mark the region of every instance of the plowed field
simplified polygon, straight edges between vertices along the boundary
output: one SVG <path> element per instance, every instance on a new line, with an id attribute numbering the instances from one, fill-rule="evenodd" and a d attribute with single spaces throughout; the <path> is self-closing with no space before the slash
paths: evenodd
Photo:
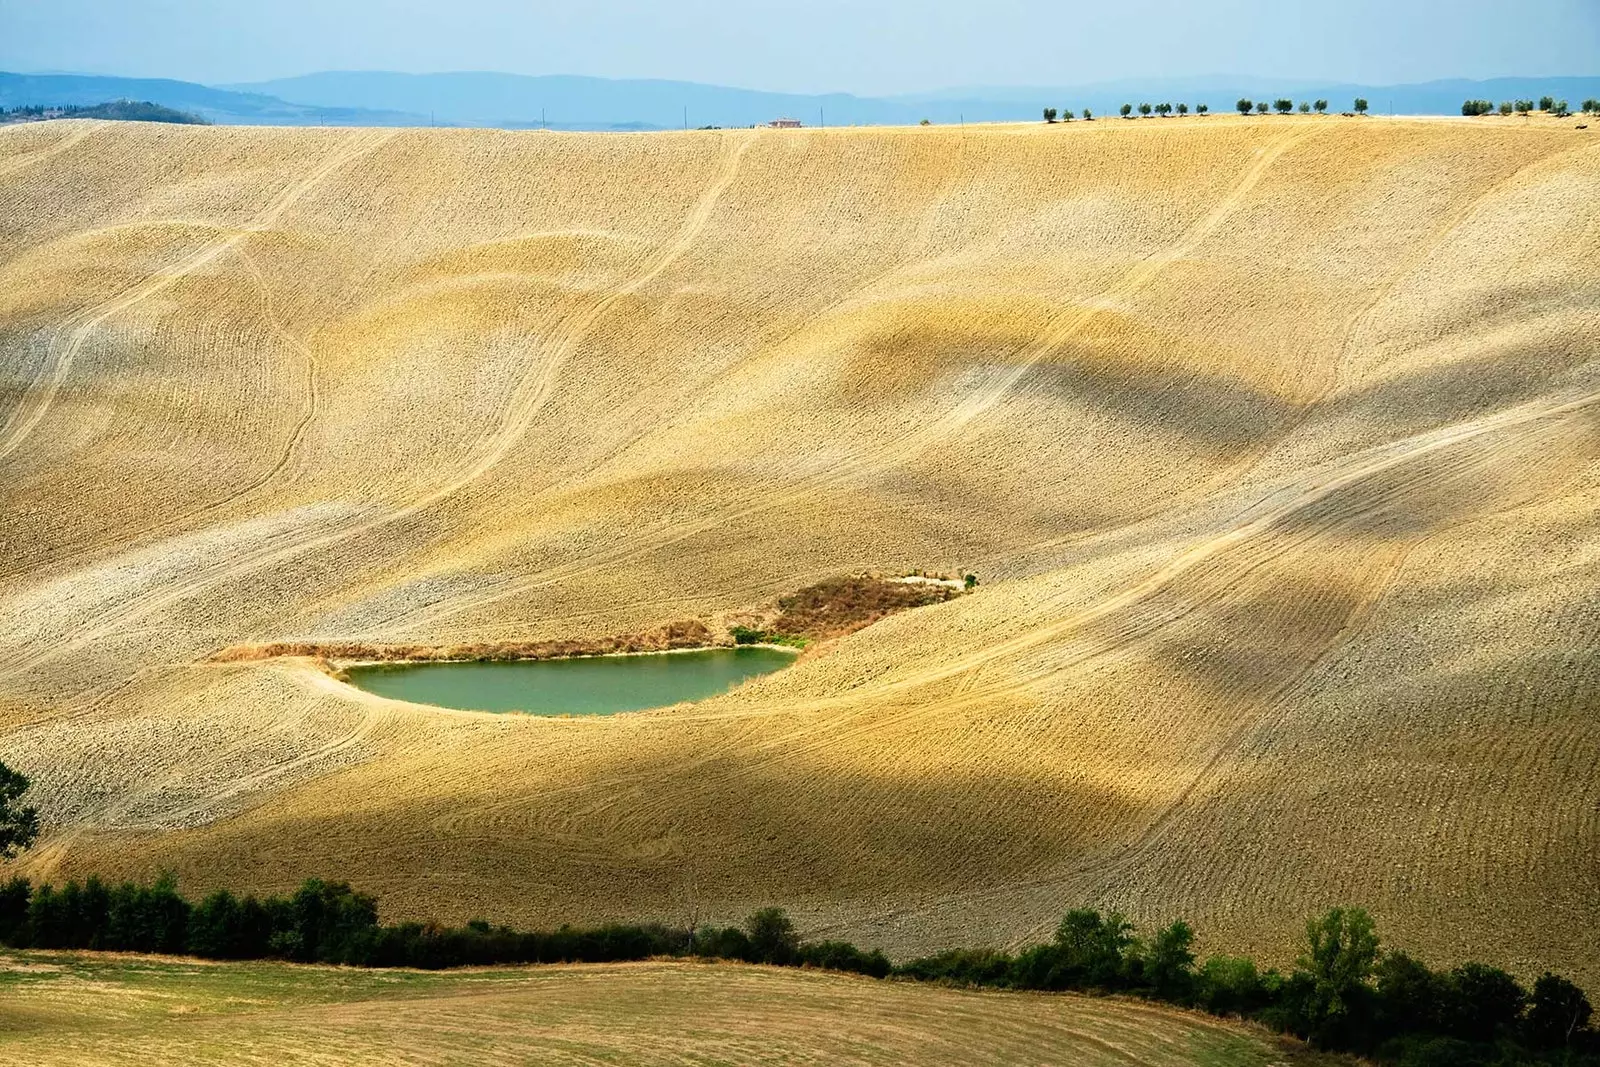
<path id="1" fill-rule="evenodd" d="M 1195 922 L 1207 947 L 1287 958 L 1305 915 L 1337 902 L 1370 906 L 1391 945 L 1600 982 L 1600 139 L 1556 120 L 1363 120 L 1312 116 L 977 127 L 620 135 L 178 127 L 52 121 L 0 129 L 0 758 L 33 776 L 48 834 L 14 868 L 39 877 L 175 871 L 186 889 L 284 890 L 310 874 L 346 878 L 381 896 L 386 916 L 537 923 L 739 915 L 767 902 L 789 905 L 802 929 L 907 953 L 957 943 L 1023 944 L 1081 903 Z M 303 659 L 213 662 L 218 649 L 259 643 L 579 642 L 748 611 L 835 575 L 918 571 L 981 576 L 975 593 L 884 619 L 724 698 L 590 721 L 475 715 L 387 701 L 340 684 Z"/>

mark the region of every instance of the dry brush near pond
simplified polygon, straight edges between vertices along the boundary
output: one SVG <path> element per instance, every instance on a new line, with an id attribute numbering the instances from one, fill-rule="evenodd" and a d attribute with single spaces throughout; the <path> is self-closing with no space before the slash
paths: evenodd
<path id="1" fill-rule="evenodd" d="M 34 876 L 175 870 L 188 888 L 285 889 L 309 874 L 351 878 L 406 916 L 519 922 L 740 914 L 785 902 L 808 929 L 898 951 L 1034 938 L 1076 903 L 1193 920 L 1221 948 L 1284 956 L 1306 915 L 1336 901 L 1368 904 L 1394 940 L 1441 962 L 1463 957 L 1600 978 L 1600 704 L 1596 653 L 1600 477 L 1600 148 L 1582 132 L 1547 124 L 1215 118 L 1200 122 L 598 136 L 450 130 L 368 132 L 43 123 L 0 130 L 0 757 L 33 775 L 50 832 L 20 867 Z M 299 660 L 217 661 L 229 646 L 455 646 L 588 641 L 737 612 L 840 574 L 924 569 L 982 576 L 974 593 L 883 620 L 787 670 L 690 707 L 577 722 L 438 711 L 363 695 Z"/>

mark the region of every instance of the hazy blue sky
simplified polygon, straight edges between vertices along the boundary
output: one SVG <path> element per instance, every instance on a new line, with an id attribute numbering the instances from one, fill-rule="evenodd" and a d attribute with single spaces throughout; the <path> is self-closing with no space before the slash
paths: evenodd
<path id="1" fill-rule="evenodd" d="M 1510 0 L 1057 0 L 569 0 L 250 0 L 0 0 L 0 69 L 82 71 L 222 82 L 264 79 L 325 69 L 474 70 L 672 78 L 787 91 L 841 90 L 876 94 L 969 85 L 1059 85 L 1124 78 L 1218 73 L 1385 83 L 1439 78 L 1600 73 L 1600 0 L 1541 0 L 1525 9 Z"/>

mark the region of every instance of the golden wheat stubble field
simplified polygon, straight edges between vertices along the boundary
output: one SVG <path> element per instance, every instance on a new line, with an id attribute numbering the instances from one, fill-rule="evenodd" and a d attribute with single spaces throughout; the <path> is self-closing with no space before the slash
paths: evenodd
<path id="1" fill-rule="evenodd" d="M 1305 914 L 1342 901 L 1370 905 L 1391 945 L 1600 980 L 1600 683 L 1596 650 L 1600 482 L 1600 142 L 1556 122 L 1219 117 L 1043 126 L 621 135 L 172 127 L 53 122 L 0 130 L 0 757 L 32 775 L 49 833 L 15 868 L 36 877 L 176 871 L 186 888 L 282 889 L 311 874 L 347 878 L 381 895 L 387 916 L 538 924 L 611 918 L 737 917 L 761 903 L 789 905 L 804 929 L 905 953 L 957 943 L 1023 944 L 1081 903 L 1197 923 L 1207 947 L 1288 957 Z M 787 670 L 700 705 L 584 721 L 437 711 L 360 694 L 301 660 L 210 663 L 219 648 L 275 641 L 456 642 L 600 637 L 744 609 L 833 574 L 918 568 L 980 574 L 977 593 L 882 621 Z"/>
<path id="2" fill-rule="evenodd" d="M 1113 999 L 973 992 L 802 971 L 723 965 L 657 963 L 421 973 L 251 963 L 212 965 L 147 957 L 93 957 L 55 953 L 0 954 L 0 977 L 8 993 L 0 1007 L 0 1055 L 38 1067 L 166 1063 L 231 1065 L 264 1063 L 591 1064 L 737 1063 L 742 1064 L 1003 1064 L 1144 1065 L 1148 1067 L 1306 1067 L 1343 1062 L 1250 1028 L 1201 1015 Z"/>

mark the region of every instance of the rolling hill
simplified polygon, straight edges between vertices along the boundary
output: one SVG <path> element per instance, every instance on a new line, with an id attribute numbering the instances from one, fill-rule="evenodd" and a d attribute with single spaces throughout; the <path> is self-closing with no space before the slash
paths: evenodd
<path id="1" fill-rule="evenodd" d="M 208 965 L 151 958 L 112 960 L 64 954 L 0 954 L 0 981 L 8 992 L 0 1010 L 0 1048 L 14 1062 L 49 1067 L 174 1062 L 212 1065 L 255 1064 L 270 1056 L 292 1063 L 677 1064 L 685 1062 L 1006 1064 L 1069 1063 L 1083 1067 L 1297 1067 L 1344 1062 L 1217 1019 L 1124 1002 L 1073 996 L 977 993 L 754 967 L 668 964 L 566 966 L 450 973 L 368 972 L 277 964 Z"/>
<path id="2" fill-rule="evenodd" d="M 1444 964 L 1464 957 L 1600 980 L 1600 651 L 1600 359 L 1600 141 L 1566 121 L 1340 119 L 1336 116 L 979 127 L 592 135 L 468 130 L 305 130 L 51 122 L 0 130 L 0 758 L 33 776 L 49 833 L 15 868 L 38 877 L 176 871 L 186 888 L 286 889 L 310 874 L 352 879 L 403 917 L 542 923 L 790 908 L 804 928 L 903 953 L 958 943 L 1023 944 L 1076 904 L 1193 921 L 1215 948 L 1290 958 L 1305 915 L 1337 902 L 1369 905 L 1389 940 Z M 693 705 L 587 720 L 455 713 L 364 695 L 297 657 L 218 663 L 217 650 L 246 643 L 585 640 L 737 612 L 836 574 L 921 569 L 980 575 L 976 593 L 888 618 L 724 696 Z"/>
<path id="3" fill-rule="evenodd" d="M 97 105 L 116 100 L 148 101 L 177 110 L 193 113 L 215 123 L 255 125 L 428 125 L 428 116 L 314 103 L 310 105 L 296 104 L 258 93 L 236 92 L 178 80 L 69 74 L 28 74 L 0 72 L 0 109 L 26 106 Z"/>

